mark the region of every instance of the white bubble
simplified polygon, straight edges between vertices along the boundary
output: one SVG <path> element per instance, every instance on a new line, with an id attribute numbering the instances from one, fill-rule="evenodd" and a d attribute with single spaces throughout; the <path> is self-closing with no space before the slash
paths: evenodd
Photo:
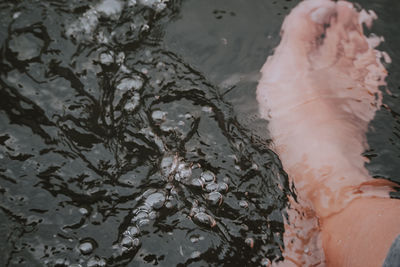
<path id="1" fill-rule="evenodd" d="M 79 208 L 79 212 L 83 215 L 84 215 L 88 214 L 88 210 L 85 208 Z"/>
<path id="2" fill-rule="evenodd" d="M 97 11 L 103 15 L 109 17 L 118 17 L 120 14 L 122 10 L 122 4 L 120 1 L 114 0 L 105 0 L 99 4 L 96 8 Z"/>
<path id="3" fill-rule="evenodd" d="M 103 31 L 99 31 L 96 37 L 96 38 L 99 43 L 107 44 L 109 41 L 108 37 L 106 35 Z"/>
<path id="4" fill-rule="evenodd" d="M 214 182 L 210 182 L 210 183 L 206 185 L 205 190 L 208 192 L 216 191 L 218 189 L 218 185 Z"/>
<path id="5" fill-rule="evenodd" d="M 119 52 L 116 58 L 116 63 L 118 64 L 122 64 L 124 61 L 125 57 L 125 53 L 123 52 Z"/>
<path id="6" fill-rule="evenodd" d="M 128 227 L 126 231 L 125 230 L 124 234 L 132 237 L 138 236 L 140 233 L 140 232 L 139 228 L 138 228 L 134 226 L 129 226 L 131 227 Z"/>
<path id="7" fill-rule="evenodd" d="M 96 256 L 91 258 L 90 258 L 87 263 L 87 267 L 105 267 L 106 265 L 106 261 L 103 259 Z"/>
<path id="8" fill-rule="evenodd" d="M 218 205 L 216 204 L 220 205 L 222 202 L 222 197 L 221 193 L 220 193 L 216 191 L 209 193 L 207 199 L 212 205 Z"/>
<path id="9" fill-rule="evenodd" d="M 219 183 L 218 184 L 218 189 L 216 189 L 220 192 L 224 192 L 228 191 L 228 187 L 229 188 L 227 184 L 223 182 Z"/>
<path id="10" fill-rule="evenodd" d="M 105 65 L 109 65 L 113 63 L 114 61 L 114 56 L 112 52 L 107 53 L 105 52 L 104 52 L 100 54 L 100 62 Z"/>
<path id="11" fill-rule="evenodd" d="M 83 242 L 85 243 L 80 244 L 79 249 L 81 253 L 85 255 L 89 254 L 93 251 L 93 247 L 92 243 L 88 242 Z"/>
<path id="12" fill-rule="evenodd" d="M 146 75 L 147 73 L 148 75 L 148 69 L 147 68 L 143 68 L 142 67 L 141 72 Z"/>
<path id="13" fill-rule="evenodd" d="M 133 77 L 125 78 L 121 79 L 121 80 L 116 87 L 117 89 L 122 91 L 135 90 L 139 90 L 143 85 L 143 81 L 139 76 L 135 76 Z"/>
<path id="14" fill-rule="evenodd" d="M 254 246 L 254 239 L 249 237 L 250 238 L 246 238 L 245 243 L 251 248 L 255 247 Z"/>
<path id="15" fill-rule="evenodd" d="M 203 187 L 204 185 L 204 183 L 202 179 L 196 178 L 197 179 L 193 179 L 191 182 L 191 185 L 195 187 Z"/>
<path id="16" fill-rule="evenodd" d="M 162 111 L 158 110 L 154 110 L 156 111 L 153 111 L 152 115 L 152 119 L 156 122 L 161 123 L 159 122 L 165 121 L 167 112 Z"/>
<path id="17" fill-rule="evenodd" d="M 96 27 L 98 23 L 98 14 L 96 10 L 95 9 L 91 9 L 86 12 L 83 15 L 78 21 L 76 21 L 70 25 L 66 31 L 67 36 L 72 36 L 76 38 L 82 37 L 85 38 L 89 38 L 90 40 L 90 36 Z"/>
<path id="18" fill-rule="evenodd" d="M 125 104 L 124 109 L 128 111 L 132 111 L 139 105 L 140 101 L 140 97 L 139 93 L 137 93 L 135 92 L 130 100 Z"/>
<path id="19" fill-rule="evenodd" d="M 207 113 L 211 113 L 212 112 L 212 108 L 208 106 L 204 106 L 203 108 L 202 106 L 202 111 Z"/>
<path id="20" fill-rule="evenodd" d="M 129 7 L 134 6 L 138 3 L 137 2 L 136 0 L 129 0 L 128 3 L 128 5 Z"/>
<path id="21" fill-rule="evenodd" d="M 190 258 L 195 259 L 200 257 L 201 256 L 201 252 L 199 251 L 194 251 L 194 253 L 193 251 L 190 257 Z"/>
<path id="22" fill-rule="evenodd" d="M 193 235 L 190 237 L 190 241 L 193 243 L 197 243 L 199 241 L 199 237 L 197 235 Z"/>
<path id="23" fill-rule="evenodd" d="M 166 8 L 166 3 L 170 0 L 138 0 L 140 4 L 153 8 L 155 11 L 160 12 Z"/>
<path id="24" fill-rule="evenodd" d="M 248 205 L 247 201 L 243 200 L 242 200 L 240 201 L 239 202 L 239 206 L 243 208 L 247 208 L 248 206 Z"/>
<path id="25" fill-rule="evenodd" d="M 175 176 L 176 180 L 186 179 L 190 177 L 192 175 L 192 171 L 191 167 L 186 165 L 187 164 L 181 163 L 178 166 L 176 175 Z"/>
<path id="26" fill-rule="evenodd" d="M 21 12 L 17 12 L 13 14 L 13 19 L 17 19 L 21 14 Z"/>
<path id="27" fill-rule="evenodd" d="M 201 178 L 205 183 L 209 183 L 215 181 L 215 174 L 209 171 L 206 171 L 201 174 Z"/>
<path id="28" fill-rule="evenodd" d="M 200 211 L 201 212 L 196 213 L 193 217 L 194 220 L 202 224 L 205 224 L 210 226 L 213 227 L 216 225 L 216 222 L 214 218 L 204 212 Z"/>
<path id="29" fill-rule="evenodd" d="M 148 196 L 145 202 L 146 202 L 147 205 L 155 209 L 160 209 L 164 204 L 165 200 L 165 196 L 164 194 L 160 192 L 156 192 Z"/>

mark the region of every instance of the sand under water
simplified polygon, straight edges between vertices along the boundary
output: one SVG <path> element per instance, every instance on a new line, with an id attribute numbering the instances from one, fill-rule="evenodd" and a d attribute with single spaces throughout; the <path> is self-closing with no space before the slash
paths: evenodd
<path id="1" fill-rule="evenodd" d="M 383 39 L 375 35 L 365 36 L 363 27 L 370 27 L 377 16 L 373 11 L 357 10 L 352 3 L 344 1 L 334 2 L 327 0 L 306 0 L 293 9 L 283 23 L 281 42 L 262 68 L 262 75 L 256 92 L 262 117 L 269 120 L 269 128 L 274 144 L 274 148 L 297 191 L 297 200 L 292 199 L 292 207 L 288 211 L 288 221 L 285 228 L 285 260 L 282 265 L 313 266 L 380 266 L 391 244 L 400 231 L 398 220 L 400 213 L 400 201 L 389 198 L 389 193 L 395 185 L 383 179 L 372 179 L 364 165 L 369 161 L 361 155 L 368 147 L 365 136 L 370 122 L 381 105 L 382 95 L 380 88 L 386 85 L 387 72 L 382 62 L 390 63 L 390 56 L 376 49 Z"/>

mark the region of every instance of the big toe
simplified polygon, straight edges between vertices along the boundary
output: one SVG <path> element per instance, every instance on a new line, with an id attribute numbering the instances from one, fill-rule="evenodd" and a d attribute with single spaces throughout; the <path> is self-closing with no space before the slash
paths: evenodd
<path id="1" fill-rule="evenodd" d="M 324 32 L 327 26 L 330 22 L 333 16 L 336 16 L 337 12 L 337 4 L 329 0 L 305 0 L 298 5 L 288 16 L 285 20 L 283 27 L 283 34 L 295 38 L 300 41 L 305 42 L 314 42 L 319 39 Z"/>

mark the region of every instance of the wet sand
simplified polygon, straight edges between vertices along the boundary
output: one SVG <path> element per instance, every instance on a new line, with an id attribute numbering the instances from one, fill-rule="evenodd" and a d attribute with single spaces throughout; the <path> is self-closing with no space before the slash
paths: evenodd
<path id="1" fill-rule="evenodd" d="M 262 117 L 268 120 L 275 151 L 279 155 L 285 169 L 296 188 L 298 199 L 291 201 L 285 235 L 285 257 L 284 266 L 381 266 L 391 244 L 400 231 L 400 201 L 389 198 L 389 193 L 395 185 L 383 179 L 372 179 L 364 165 L 368 160 L 360 155 L 368 148 L 365 135 L 368 129 L 368 125 L 381 105 L 382 97 L 380 87 L 385 86 L 386 70 L 381 61 L 391 61 L 387 54 L 375 49 L 383 39 L 376 36 L 364 36 L 363 25 L 370 27 L 377 16 L 373 11 L 357 11 L 351 3 L 343 1 L 333 2 L 326 0 L 306 0 L 293 9 L 283 23 L 281 42 L 262 68 L 262 75 L 256 92 Z"/>

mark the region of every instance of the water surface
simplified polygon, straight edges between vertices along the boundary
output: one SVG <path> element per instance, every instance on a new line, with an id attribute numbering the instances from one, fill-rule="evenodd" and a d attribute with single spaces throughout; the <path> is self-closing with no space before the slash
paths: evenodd
<path id="1" fill-rule="evenodd" d="M 278 158 L 268 147 L 267 123 L 258 118 L 255 91 L 258 71 L 279 41 L 279 32 L 283 18 L 298 1 L 243 0 L 217 1 L 126 1 L 107 0 L 103 1 L 5 1 L 0 4 L 0 38 L 1 46 L 0 69 L 0 247 L 0 266 L 201 266 L 264 265 L 281 257 L 283 218 L 290 186 Z M 400 181 L 398 159 L 400 152 L 399 99 L 399 53 L 396 49 L 400 43 L 396 28 L 397 14 L 400 10 L 399 4 L 365 1 L 362 7 L 374 9 L 380 17 L 372 31 L 385 36 L 387 41 L 382 46 L 393 59 L 388 80 L 391 95 L 385 93 L 384 102 L 388 108 L 382 109 L 373 122 L 369 136 L 370 150 L 366 154 L 372 159 L 369 168 L 373 175 Z"/>

